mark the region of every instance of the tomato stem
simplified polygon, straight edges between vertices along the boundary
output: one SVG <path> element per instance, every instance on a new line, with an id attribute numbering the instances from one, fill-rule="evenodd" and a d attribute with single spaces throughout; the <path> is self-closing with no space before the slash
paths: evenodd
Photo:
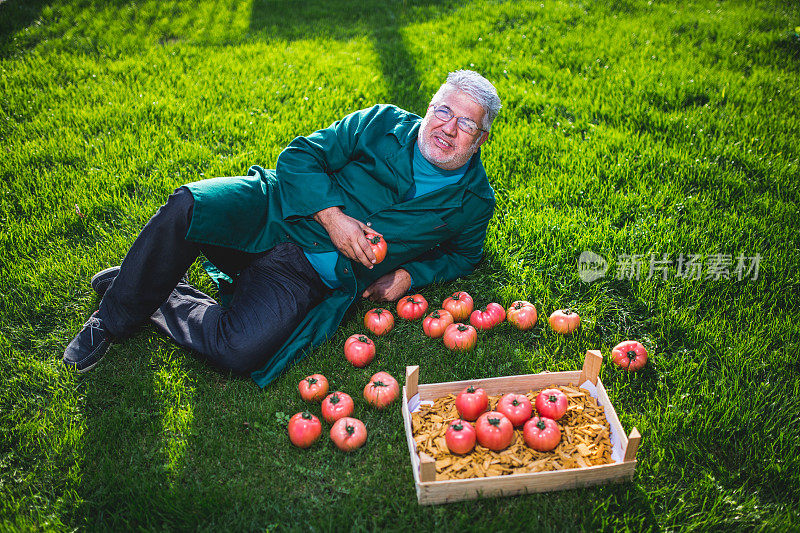
<path id="1" fill-rule="evenodd" d="M 330 403 L 332 404 L 336 404 L 339 403 L 340 399 L 339 395 L 333 394 L 330 399 Z"/>
<path id="2" fill-rule="evenodd" d="M 543 420 L 540 419 L 535 425 L 541 430 L 542 430 L 546 429 L 546 425 Z"/>
<path id="3" fill-rule="evenodd" d="M 496 426 L 499 426 L 501 420 L 498 418 L 488 418 L 487 420 L 489 424 Z"/>
<path id="4" fill-rule="evenodd" d="M 464 428 L 462 424 L 458 423 L 451 426 L 455 431 L 462 431 Z"/>
<path id="5" fill-rule="evenodd" d="M 313 416 L 310 412 L 306 411 L 304 411 L 301 416 L 302 418 L 307 420 L 311 420 Z"/>
<path id="6" fill-rule="evenodd" d="M 361 335 L 363 336 L 359 336 L 357 340 L 363 343 L 368 344 L 370 343 L 370 339 L 368 337 Z"/>
<path id="7" fill-rule="evenodd" d="M 550 395 L 548 399 L 550 402 L 555 403 L 558 401 L 557 396 L 555 395 Z"/>
<path id="8" fill-rule="evenodd" d="M 317 383 L 318 380 L 315 378 L 310 377 L 305 380 L 307 381 L 309 385 L 313 385 L 313 384 Z"/>
<path id="9" fill-rule="evenodd" d="M 353 435 L 355 428 L 354 426 L 350 425 L 346 425 L 346 431 L 348 434 L 349 435 Z"/>
<path id="10" fill-rule="evenodd" d="M 466 391 L 466 392 L 472 394 L 470 393 L 475 393 L 475 388 L 473 386 L 469 386 Z"/>
<path id="11" fill-rule="evenodd" d="M 373 384 L 373 386 L 378 387 L 386 387 L 389 386 L 385 384 L 381 381 L 374 381 Z"/>

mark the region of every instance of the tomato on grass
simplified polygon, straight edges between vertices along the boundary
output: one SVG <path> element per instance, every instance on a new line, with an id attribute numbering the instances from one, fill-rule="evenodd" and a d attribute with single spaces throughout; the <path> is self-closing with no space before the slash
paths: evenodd
<path id="1" fill-rule="evenodd" d="M 330 435 L 331 439 L 338 448 L 343 451 L 349 452 L 361 447 L 365 442 L 367 438 L 367 431 L 363 422 L 357 419 L 348 417 L 344 417 L 336 421 L 331 428 Z"/>
<path id="2" fill-rule="evenodd" d="M 442 307 L 452 315 L 455 321 L 462 321 L 467 319 L 473 310 L 474 305 L 472 297 L 467 293 L 463 291 L 457 291 L 443 301 Z"/>
<path id="3" fill-rule="evenodd" d="M 447 327 L 443 336 L 443 340 L 446 347 L 451 350 L 460 351 L 468 351 L 475 347 L 477 340 L 477 332 L 473 326 L 460 323 L 454 323 Z"/>
<path id="4" fill-rule="evenodd" d="M 432 338 L 438 338 L 444 335 L 446 328 L 455 322 L 452 316 L 447 310 L 439 309 L 428 315 L 423 321 L 423 332 L 428 336 Z"/>
<path id="5" fill-rule="evenodd" d="M 347 360 L 356 367 L 362 368 L 369 364 L 374 359 L 376 352 L 376 347 L 372 340 L 364 335 L 358 334 L 353 334 L 345 341 L 344 348 L 344 354 Z"/>
<path id="6" fill-rule="evenodd" d="M 346 393 L 340 391 L 336 391 L 328 395 L 323 401 L 321 407 L 322 414 L 324 418 L 328 423 L 332 423 L 353 413 L 354 403 L 351 397 Z"/>
<path id="7" fill-rule="evenodd" d="M 553 312 L 548 319 L 548 321 L 552 329 L 557 333 L 566 335 L 571 333 L 579 327 L 580 323 L 580 319 L 579 315 L 570 309 L 562 309 Z"/>
<path id="8" fill-rule="evenodd" d="M 477 330 L 485 331 L 492 328 L 498 324 L 496 313 L 485 308 L 482 310 L 474 310 L 470 315 L 469 323 Z"/>
<path id="9" fill-rule="evenodd" d="M 532 328 L 536 323 L 538 319 L 537 311 L 534 305 L 527 301 L 514 301 L 507 311 L 507 321 L 520 330 L 526 330 Z"/>
<path id="10" fill-rule="evenodd" d="M 378 409 L 382 409 L 393 402 L 399 396 L 399 385 L 395 378 L 386 372 L 381 371 L 372 376 L 364 389 L 363 394 L 366 401 Z"/>
<path id="11" fill-rule="evenodd" d="M 303 411 L 294 415 L 290 420 L 288 424 L 288 432 L 290 440 L 295 446 L 302 448 L 309 448 L 321 435 L 322 427 L 318 418 L 307 411 Z"/>
<path id="12" fill-rule="evenodd" d="M 390 311 L 383 308 L 374 308 L 366 313 L 364 320 L 365 327 L 371 331 L 376 335 L 381 336 L 387 334 L 394 327 L 394 318 Z"/>
<path id="13" fill-rule="evenodd" d="M 506 318 L 506 311 L 504 307 L 497 303 L 493 302 L 486 305 L 486 311 L 494 315 L 495 319 L 495 325 L 502 323 Z"/>
<path id="14" fill-rule="evenodd" d="M 299 382 L 298 389 L 303 400 L 309 402 L 318 402 L 322 400 L 328 392 L 329 384 L 325 376 L 321 374 L 315 374 L 308 376 Z"/>
<path id="15" fill-rule="evenodd" d="M 411 296 L 407 296 L 400 299 L 397 305 L 397 313 L 399 317 L 408 320 L 416 320 L 423 317 L 428 307 L 428 302 L 421 294 L 416 294 Z"/>
<path id="16" fill-rule="evenodd" d="M 648 357 L 648 353 L 642 344 L 638 341 L 628 340 L 617 344 L 612 350 L 612 360 L 616 365 L 629 371 L 636 371 L 640 369 L 646 364 Z"/>

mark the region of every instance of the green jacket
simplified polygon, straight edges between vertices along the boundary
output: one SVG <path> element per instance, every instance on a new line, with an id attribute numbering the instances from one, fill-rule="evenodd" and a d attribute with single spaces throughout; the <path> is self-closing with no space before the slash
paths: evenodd
<path id="1" fill-rule="evenodd" d="M 251 376 L 261 388 L 277 377 L 282 370 L 334 334 L 349 307 L 371 283 L 381 276 L 402 266 L 411 274 L 415 287 L 454 279 L 472 271 L 481 256 L 487 227 L 494 210 L 494 194 L 477 153 L 471 160 L 465 176 L 457 183 L 407 201 L 403 201 L 413 183 L 412 160 L 421 118 L 394 106 L 378 105 L 349 115 L 329 127 L 307 136 L 295 138 L 279 156 L 275 171 L 252 166 L 247 176 L 210 179 L 187 184 L 196 201 L 187 240 L 228 247 L 249 252 L 265 251 L 282 242 L 291 242 L 310 252 L 336 251 L 327 233 L 313 218 L 314 213 L 330 206 L 341 206 L 346 214 L 367 223 L 383 234 L 388 244 L 387 258 L 371 270 L 340 255 L 335 269 L 342 286 L 311 311 L 264 367 Z"/>

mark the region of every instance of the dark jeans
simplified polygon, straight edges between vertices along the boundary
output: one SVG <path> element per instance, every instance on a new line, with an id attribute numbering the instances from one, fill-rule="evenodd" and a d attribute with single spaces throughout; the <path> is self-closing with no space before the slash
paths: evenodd
<path id="1" fill-rule="evenodd" d="M 299 247 L 290 243 L 279 244 L 267 252 L 253 254 L 222 247 L 198 244 L 185 239 L 190 224 L 194 200 L 188 189 L 179 188 L 144 227 L 124 258 L 119 272 L 100 303 L 100 316 L 109 332 L 117 339 L 128 336 L 149 319 L 156 327 L 181 345 L 200 353 L 215 366 L 241 374 L 261 368 L 284 342 L 306 314 L 326 296 L 328 290 Z M 240 271 L 230 308 L 224 308 L 207 295 L 181 280 L 190 266 L 201 253 L 231 278 Z"/>

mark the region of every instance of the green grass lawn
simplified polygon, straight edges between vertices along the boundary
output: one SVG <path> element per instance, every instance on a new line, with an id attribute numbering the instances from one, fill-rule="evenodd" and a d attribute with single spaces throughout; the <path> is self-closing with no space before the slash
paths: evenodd
<path id="1" fill-rule="evenodd" d="M 0 12 L 0 530 L 144 529 L 241 530 L 663 530 L 797 529 L 800 518 L 800 237 L 800 7 L 797 2 L 614 0 L 605 2 L 369 0 L 362 1 L 5 0 Z M 354 110 L 384 101 L 421 113 L 449 69 L 474 68 L 496 83 L 504 105 L 482 154 L 499 202 L 481 265 L 470 277 L 422 291 L 435 306 L 453 289 L 468 290 L 479 304 L 529 299 L 543 315 L 570 305 L 582 315 L 582 329 L 568 338 L 555 335 L 542 319 L 529 333 L 503 326 L 480 336 L 475 351 L 457 356 L 421 334 L 420 324 L 402 323 L 378 344 L 378 358 L 368 369 L 354 369 L 341 356 L 344 338 L 362 329 L 361 316 L 371 306 L 362 301 L 335 337 L 263 390 L 248 381 L 220 374 L 148 329 L 114 348 L 95 371 L 78 377 L 61 367 L 63 349 L 98 303 L 88 284 L 93 272 L 119 263 L 141 227 L 176 186 L 203 178 L 244 174 L 251 163 L 272 168 L 281 149 L 296 135 L 307 134 Z M 606 358 L 601 375 L 626 430 L 638 427 L 643 437 L 633 482 L 577 490 L 422 507 L 417 504 L 399 404 L 381 413 L 367 408 L 360 393 L 370 374 L 383 368 L 402 380 L 406 364 L 420 364 L 422 383 L 579 368 L 586 349 L 601 349 Z M 304 408 L 295 387 L 302 377 L 318 371 L 356 399 L 356 413 L 370 430 L 367 445 L 353 454 L 340 454 L 326 437 L 306 452 L 290 446 L 285 429 L 286 417 Z M 610 348 L 628 337 L 642 341 L 652 355 L 646 369 L 632 377 L 610 365 Z M 580 280 L 577 258 L 589 250 L 608 260 L 608 273 L 590 284 Z M 701 259 L 700 278 L 678 275 L 678 260 Z M 736 274 L 737 259 L 759 256 L 759 270 Z M 649 276 L 650 257 L 671 262 L 668 271 Z M 628 272 L 627 256 L 641 256 L 639 279 Z M 211 291 L 210 282 L 196 265 L 190 280 Z"/>

